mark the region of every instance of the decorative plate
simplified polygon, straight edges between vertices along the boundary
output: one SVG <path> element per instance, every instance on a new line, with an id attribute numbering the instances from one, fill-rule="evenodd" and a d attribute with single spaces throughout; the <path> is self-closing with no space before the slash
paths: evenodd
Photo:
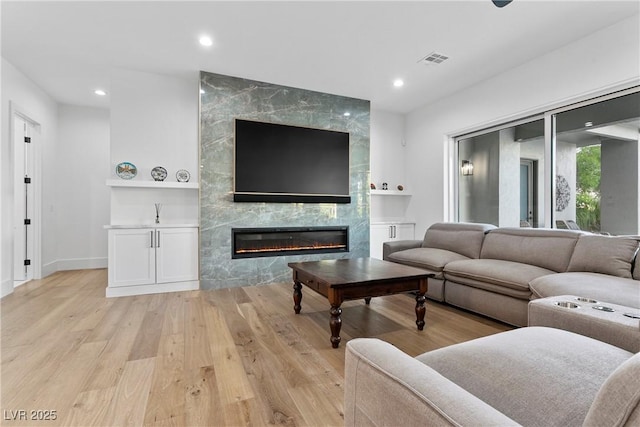
<path id="1" fill-rule="evenodd" d="M 151 174 L 152 178 L 156 181 L 164 181 L 164 180 L 167 176 L 167 171 L 164 167 L 158 166 L 156 167 L 155 167 L 151 170 Z"/>
<path id="2" fill-rule="evenodd" d="M 128 180 L 134 178 L 137 174 L 137 167 L 129 162 L 121 162 L 116 167 L 116 173 L 119 178 Z"/>
<path id="3" fill-rule="evenodd" d="M 179 182 L 188 182 L 190 178 L 190 174 L 187 170 L 181 169 L 176 172 L 176 180 Z"/>
<path id="4" fill-rule="evenodd" d="M 565 210 L 569 205 L 571 197 L 571 189 L 567 180 L 564 176 L 560 175 L 556 175 L 556 211 L 561 212 Z"/>

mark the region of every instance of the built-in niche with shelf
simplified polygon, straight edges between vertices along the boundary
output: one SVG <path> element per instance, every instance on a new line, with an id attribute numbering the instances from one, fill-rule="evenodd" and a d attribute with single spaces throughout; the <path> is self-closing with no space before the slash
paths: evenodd
<path id="1" fill-rule="evenodd" d="M 196 190 L 200 187 L 197 182 L 181 182 L 159 181 L 128 180 L 116 179 L 108 179 L 105 184 L 110 187 L 137 188 L 173 189 Z"/>
<path id="2" fill-rule="evenodd" d="M 415 221 L 406 217 L 407 210 L 412 194 L 406 190 L 388 190 L 370 189 L 371 199 L 371 215 L 370 256 L 374 258 L 382 259 L 382 246 L 384 242 L 402 240 L 411 240 L 415 238 Z"/>

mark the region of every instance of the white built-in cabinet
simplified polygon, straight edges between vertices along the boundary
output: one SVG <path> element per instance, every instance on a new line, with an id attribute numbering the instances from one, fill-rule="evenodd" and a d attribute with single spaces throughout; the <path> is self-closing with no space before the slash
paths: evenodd
<path id="1" fill-rule="evenodd" d="M 199 262 L 198 247 L 198 226 L 116 226 L 108 227 L 108 280 L 107 297 L 122 296 L 198 289 L 198 266 Z"/>
<path id="2" fill-rule="evenodd" d="M 383 255 L 383 243 L 388 241 L 413 240 L 415 235 L 415 223 L 372 223 L 370 225 L 370 256 L 374 258 L 382 259 Z"/>
<path id="3" fill-rule="evenodd" d="M 140 179 L 125 180 L 119 179 L 107 179 L 106 185 L 111 188 L 111 224 L 105 226 L 108 234 L 108 285 L 106 291 L 106 297 L 115 297 L 199 289 L 199 227 L 197 223 L 199 184 L 195 182 L 152 181 Z M 155 203 L 160 203 L 159 223 L 154 223 L 156 212 Z"/>
<path id="4" fill-rule="evenodd" d="M 383 255 L 383 242 L 415 239 L 415 222 L 406 219 L 406 206 L 411 195 L 408 191 L 388 190 L 371 190 L 371 209 L 372 215 L 370 225 L 370 257 L 375 258 L 382 259 Z"/>

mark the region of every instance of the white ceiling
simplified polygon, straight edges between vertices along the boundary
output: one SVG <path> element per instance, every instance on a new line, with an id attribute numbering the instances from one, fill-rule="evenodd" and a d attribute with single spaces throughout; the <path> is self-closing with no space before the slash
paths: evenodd
<path id="1" fill-rule="evenodd" d="M 292 2 L 270 1 L 196 1 L 104 1 L 2 1 L 1 5 L 2 56 L 29 77 L 60 103 L 104 107 L 109 107 L 109 97 L 99 98 L 92 93 L 97 86 L 109 91 L 110 69 L 119 68 L 193 78 L 195 87 L 199 70 L 371 100 L 373 108 L 405 113 L 484 80 L 638 13 L 640 1 L 550 1 L 518 0 L 499 10 L 488 0 L 458 1 L 300 1 Z M 437 67 L 418 64 L 419 60 L 434 50 L 451 58 Z M 211 48 L 203 48 L 197 42 L 199 35 L 209 33 L 215 41 Z M 405 86 L 397 89 L 391 84 L 395 78 L 404 78 Z"/>

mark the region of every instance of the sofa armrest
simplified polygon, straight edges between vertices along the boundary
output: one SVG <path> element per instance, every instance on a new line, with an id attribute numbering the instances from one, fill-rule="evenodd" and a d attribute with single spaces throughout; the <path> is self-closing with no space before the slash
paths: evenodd
<path id="1" fill-rule="evenodd" d="M 419 248 L 422 244 L 422 240 L 401 240 L 397 241 L 383 242 L 383 260 L 387 260 L 389 255 L 396 252 L 408 249 Z"/>
<path id="2" fill-rule="evenodd" d="M 349 341 L 346 346 L 345 361 L 345 392 L 344 417 L 346 426 L 365 425 L 383 426 L 388 425 L 432 425 L 436 426 L 495 425 L 518 425 L 516 422 L 441 375 L 430 367 L 411 357 L 390 344 L 377 339 L 361 338 Z"/>

